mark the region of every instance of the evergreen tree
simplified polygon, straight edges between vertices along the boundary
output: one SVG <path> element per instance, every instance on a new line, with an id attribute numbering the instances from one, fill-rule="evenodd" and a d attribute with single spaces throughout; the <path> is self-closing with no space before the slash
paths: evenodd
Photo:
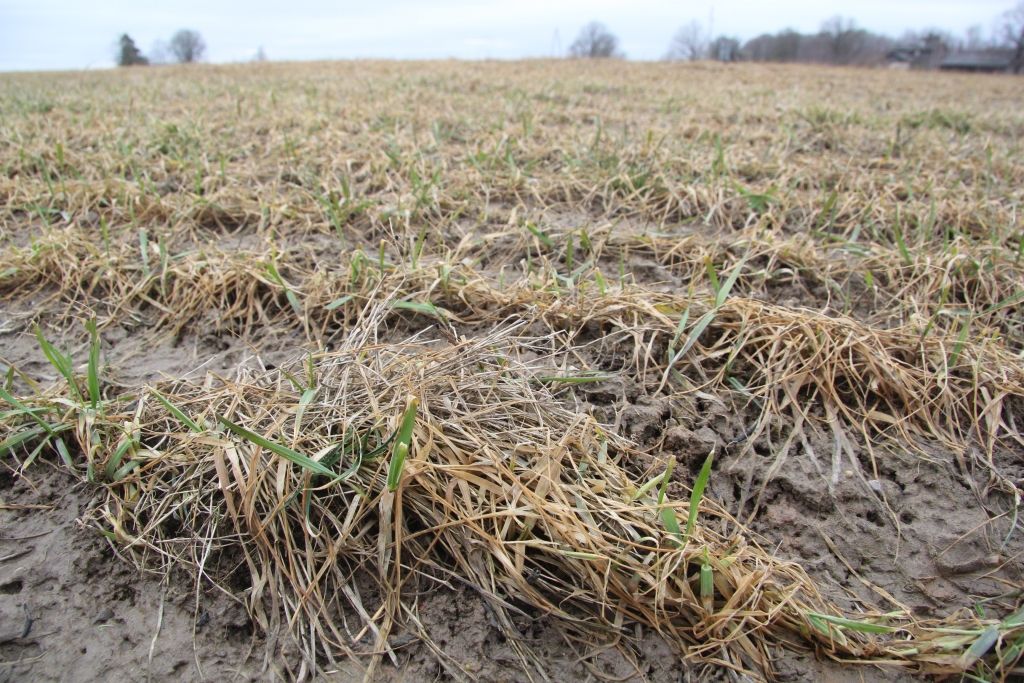
<path id="1" fill-rule="evenodd" d="M 131 37 L 124 33 L 120 38 L 118 44 L 118 55 L 117 62 L 119 66 L 125 66 L 144 65 L 148 64 L 148 60 L 140 51 Z"/>

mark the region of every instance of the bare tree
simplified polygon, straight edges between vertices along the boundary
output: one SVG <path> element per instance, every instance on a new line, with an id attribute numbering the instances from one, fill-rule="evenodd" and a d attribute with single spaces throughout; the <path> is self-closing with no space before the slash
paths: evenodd
<path id="1" fill-rule="evenodd" d="M 579 34 L 569 48 L 569 56 L 579 58 L 602 58 L 623 57 L 622 53 L 618 49 L 618 39 L 602 23 L 594 21 L 588 24 L 582 28 Z"/>
<path id="2" fill-rule="evenodd" d="M 191 63 L 199 61 L 204 57 L 206 49 L 206 45 L 201 36 L 197 31 L 189 29 L 181 29 L 175 33 L 170 42 L 169 47 L 170 52 L 179 63 Z"/>
<path id="3" fill-rule="evenodd" d="M 823 23 L 821 33 L 829 39 L 832 55 L 832 61 L 839 64 L 850 64 L 858 57 L 863 48 L 864 39 L 866 35 L 865 31 L 857 29 L 852 19 L 846 19 L 840 16 L 835 16 Z"/>
<path id="4" fill-rule="evenodd" d="M 149 63 L 147 59 L 141 52 L 136 45 L 133 39 L 127 34 L 122 34 L 117 43 L 117 54 L 116 54 L 118 66 L 126 66 L 145 65 Z"/>
<path id="5" fill-rule="evenodd" d="M 681 27 L 673 37 L 666 55 L 666 59 L 675 60 L 695 61 L 703 58 L 707 55 L 708 41 L 706 34 L 700 22 L 695 20 Z"/>
<path id="6" fill-rule="evenodd" d="M 1011 68 L 1014 73 L 1021 73 L 1024 68 L 1024 2 L 1020 2 L 1016 7 L 1004 13 L 1002 28 L 1002 38 L 1014 52 L 1011 63 Z"/>

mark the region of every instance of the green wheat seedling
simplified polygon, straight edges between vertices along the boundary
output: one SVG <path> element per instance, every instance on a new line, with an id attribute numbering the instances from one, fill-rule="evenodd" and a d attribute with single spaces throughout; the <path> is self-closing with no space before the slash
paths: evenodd
<path id="1" fill-rule="evenodd" d="M 686 332 L 686 339 L 681 348 L 676 351 L 675 346 L 681 339 L 689 319 L 689 307 L 684 311 L 677 326 L 673 337 L 669 345 L 669 358 L 660 385 L 655 393 L 660 393 L 667 383 L 675 364 L 694 346 L 701 335 L 712 323 L 725 303 L 742 270 L 747 259 L 745 255 L 733 268 L 725 282 L 720 284 L 717 272 L 710 260 L 706 261 L 706 270 L 714 292 L 714 305 L 694 323 L 693 328 Z"/>
<path id="2" fill-rule="evenodd" d="M 95 411 L 100 409 L 102 399 L 99 376 L 100 343 L 96 319 L 92 317 L 86 324 L 90 339 L 87 369 L 87 385 L 91 409 Z"/>
<path id="3" fill-rule="evenodd" d="M 390 307 L 395 310 L 404 310 L 432 317 L 443 322 L 446 318 L 444 311 L 433 304 L 429 302 L 403 301 L 393 301 Z"/>
<path id="4" fill-rule="evenodd" d="M 300 319 L 304 319 L 304 313 L 302 305 L 294 291 L 286 282 L 280 274 L 274 261 L 272 260 L 265 264 L 265 268 L 268 276 L 273 282 L 284 290 L 286 298 L 296 315 Z"/>
<path id="5" fill-rule="evenodd" d="M 659 485 L 657 499 L 657 503 L 659 511 L 659 516 L 664 526 L 674 540 L 680 547 L 685 546 L 686 538 L 681 531 L 674 508 L 666 504 L 667 491 L 671 478 L 672 471 L 675 464 L 675 458 L 670 458 L 665 472 L 661 478 Z"/>
<path id="6" fill-rule="evenodd" d="M 325 466 L 320 462 L 309 457 L 293 449 L 252 432 L 238 425 L 224 417 L 218 416 L 219 423 L 238 436 L 243 438 L 261 448 L 265 449 L 286 460 L 312 473 L 322 475 L 333 479 L 337 477 L 337 473 Z"/>
<path id="7" fill-rule="evenodd" d="M 85 401 L 74 374 L 72 358 L 59 350 L 45 338 L 41 329 L 37 326 L 36 331 L 37 340 L 44 355 L 50 363 L 65 380 L 72 395 L 80 404 L 84 405 Z"/>
<path id="8" fill-rule="evenodd" d="M 700 503 L 704 495 L 705 490 L 710 477 L 715 453 L 712 451 L 705 460 L 694 483 L 691 494 L 685 532 L 683 539 L 684 542 L 691 537 L 696 526 L 697 519 Z"/>
<path id="9" fill-rule="evenodd" d="M 387 490 L 393 492 L 398 489 L 406 460 L 410 451 L 413 431 L 415 427 L 417 410 L 419 403 L 418 398 L 409 395 L 403 416 L 393 444 L 391 460 L 389 464 L 387 479 Z"/>
<path id="10" fill-rule="evenodd" d="M 706 616 L 710 616 L 714 611 L 714 571 L 710 561 L 709 553 L 706 546 L 703 551 L 702 560 L 700 567 L 699 580 L 699 585 L 700 597 L 703 609 Z"/>
<path id="11" fill-rule="evenodd" d="M 74 470 L 74 464 L 66 443 L 60 435 L 73 429 L 77 421 L 77 414 L 69 418 L 65 413 L 53 423 L 43 418 L 48 414 L 59 414 L 55 406 L 38 398 L 40 405 L 29 405 L 13 396 L 5 387 L 0 387 L 0 397 L 15 409 L 1 415 L 4 420 L 11 418 L 26 418 L 30 424 L 15 431 L 0 443 L 0 454 L 13 454 L 17 448 L 33 443 L 37 444 L 21 466 L 28 467 L 46 447 L 52 444 L 67 467 Z M 41 329 L 37 326 L 36 337 L 44 356 L 64 380 L 78 413 L 83 414 L 85 430 L 92 434 L 91 441 L 99 437 L 91 432 L 97 415 L 103 409 L 99 375 L 100 353 L 100 343 L 96 320 L 92 318 L 85 324 L 89 335 L 89 351 L 86 376 L 86 394 L 82 392 L 75 375 L 72 357 L 61 351 L 44 336 Z M 93 475 L 90 462 L 88 469 L 90 480 Z"/>
<path id="12" fill-rule="evenodd" d="M 32 450 L 22 464 L 22 469 L 27 468 L 44 449 L 52 442 L 67 467 L 73 470 L 74 466 L 64 441 L 60 434 L 71 429 L 72 425 L 61 422 L 49 422 L 42 417 L 51 412 L 51 408 L 47 406 L 30 407 L 12 395 L 4 388 L 0 386 L 0 398 L 15 408 L 0 414 L 0 421 L 5 422 L 11 419 L 28 418 L 29 424 L 15 430 L 0 443 L 0 456 L 13 455 L 21 446 L 29 444 L 39 439 L 37 446 Z"/>

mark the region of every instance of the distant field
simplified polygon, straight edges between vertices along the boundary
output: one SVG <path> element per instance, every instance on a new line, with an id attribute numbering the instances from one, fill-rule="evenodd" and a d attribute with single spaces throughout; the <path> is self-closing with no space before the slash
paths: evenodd
<path id="1" fill-rule="evenodd" d="M 1024 82 L 1020 78 L 793 66 L 537 61 L 501 63 L 341 63 L 139 68 L 105 72 L 0 76 L 0 680 L 124 677 L 363 680 L 742 680 L 899 680 L 918 673 L 1001 680 L 1024 674 L 1024 535 L 1019 517 L 1024 463 Z"/>

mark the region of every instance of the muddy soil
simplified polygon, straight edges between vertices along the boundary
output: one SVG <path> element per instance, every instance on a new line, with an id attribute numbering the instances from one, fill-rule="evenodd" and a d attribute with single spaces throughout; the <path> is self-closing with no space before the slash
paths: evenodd
<path id="1" fill-rule="evenodd" d="M 588 327 L 574 333 L 593 369 L 619 373 L 614 380 L 563 391 L 559 397 L 638 443 L 648 454 L 627 465 L 644 478 L 673 458 L 691 480 L 711 450 L 718 456 L 708 492 L 750 527 L 754 540 L 780 557 L 802 564 L 831 600 L 851 610 L 866 602 L 888 609 L 910 609 L 920 617 L 940 617 L 955 609 L 980 609 L 1020 583 L 1024 535 L 1009 533 L 1008 502 L 996 491 L 984 492 L 941 446 L 923 443 L 919 452 L 870 450 L 855 434 L 826 433 L 808 424 L 802 437 L 781 448 L 793 426 L 779 419 L 754 436 L 758 411 L 752 404 L 728 404 L 708 394 L 677 398 L 650 396 L 650 383 L 633 364 L 635 339 Z M 206 582 L 198 586 L 180 571 L 162 579 L 157 566 L 145 573 L 128 562 L 83 517 L 99 493 L 73 480 L 55 464 L 45 462 L 24 474 L 4 465 L 0 485 L 0 680 L 286 680 L 302 669 L 284 634 L 258 633 L 239 600 Z M 419 622 L 439 651 L 424 646 L 413 632 L 396 632 L 390 641 L 397 660 L 382 659 L 373 678 L 385 681 L 453 680 L 526 681 L 521 661 L 501 632 L 485 600 L 466 587 L 454 584 L 424 593 L 415 603 Z M 144 328 L 112 326 L 102 332 L 106 380 L 127 389 L 167 379 L 230 377 L 243 368 L 271 368 L 311 348 L 299 332 L 267 332 L 242 338 L 199 324 L 177 338 L 147 332 Z M 530 614 L 520 629 L 524 642 L 538 654 L 552 680 L 623 680 L 627 681 L 744 680 L 729 669 L 694 665 L 679 658 L 654 632 L 630 631 L 637 644 L 630 658 L 613 649 L 587 649 L 566 641 L 553 622 Z M 32 300 L 7 308 L 0 332 L 1 361 L 44 385 L 56 379 L 25 319 Z M 774 670 L 779 680 L 808 681 L 904 680 L 898 669 L 840 666 L 821 656 L 779 649 Z M 679 282 L 670 269 L 646 256 L 630 258 L 630 274 L 647 287 L 673 289 Z M 319 680 L 354 681 L 365 678 L 365 662 L 345 661 L 316 672 Z M 85 359 L 84 335 L 72 331 L 47 333 L 77 359 Z M 399 318 L 384 336 L 397 339 L 418 331 L 414 321 Z M 1021 454 L 1001 454 L 1007 462 L 1021 462 Z"/>
<path id="2" fill-rule="evenodd" d="M 1008 535 L 1008 520 L 989 521 L 998 493 L 981 499 L 945 453 L 875 453 L 880 469 L 875 477 L 867 449 L 848 434 L 855 458 L 834 463 L 832 436 L 808 430 L 808 437 L 790 449 L 783 467 L 774 461 L 789 426 L 777 423 L 757 438 L 745 440 L 757 411 L 704 397 L 686 403 L 647 396 L 632 381 L 620 380 L 565 393 L 564 397 L 643 445 L 649 454 L 631 465 L 639 475 L 674 458 L 691 477 L 712 449 L 720 454 L 709 492 L 738 517 L 748 521 L 758 543 L 786 559 L 801 563 L 834 602 L 852 607 L 860 600 L 892 609 L 908 607 L 921 616 L 940 616 L 955 608 L 973 609 L 1006 593 L 1006 585 L 1020 585 L 1021 535 Z M 99 493 L 44 460 L 24 474 L 3 466 L 0 483 L 0 680 L 279 680 L 296 671 L 298 657 L 281 635 L 258 633 L 237 599 L 205 582 L 198 587 L 183 573 L 142 572 L 126 561 L 83 517 Z M 397 664 L 384 657 L 374 678 L 387 681 L 440 680 L 527 680 L 514 650 L 499 630 L 485 600 L 464 586 L 453 585 L 424 593 L 416 603 L 419 622 L 441 651 L 433 652 L 408 631 L 392 635 Z M 269 367 L 302 350 L 300 337 L 246 340 L 208 336 L 162 339 L 112 327 L 102 335 L 109 380 L 128 386 L 174 377 L 230 376 L 244 365 Z M 632 681 L 743 680 L 730 670 L 694 666 L 677 657 L 654 632 L 632 631 L 638 645 L 631 659 L 612 649 L 588 651 L 565 641 L 554 624 L 540 615 L 530 615 L 520 631 L 554 680 L 598 680 L 604 677 Z M 841 667 L 813 654 L 779 650 L 775 664 L 779 680 L 902 680 L 906 676 L 895 669 Z M 5 360 L 38 380 L 53 379 L 27 329 L 3 333 Z M 363 664 L 349 661 L 328 667 L 316 677 L 322 680 L 363 680 Z M 855 471 L 872 473 L 864 480 Z"/>

